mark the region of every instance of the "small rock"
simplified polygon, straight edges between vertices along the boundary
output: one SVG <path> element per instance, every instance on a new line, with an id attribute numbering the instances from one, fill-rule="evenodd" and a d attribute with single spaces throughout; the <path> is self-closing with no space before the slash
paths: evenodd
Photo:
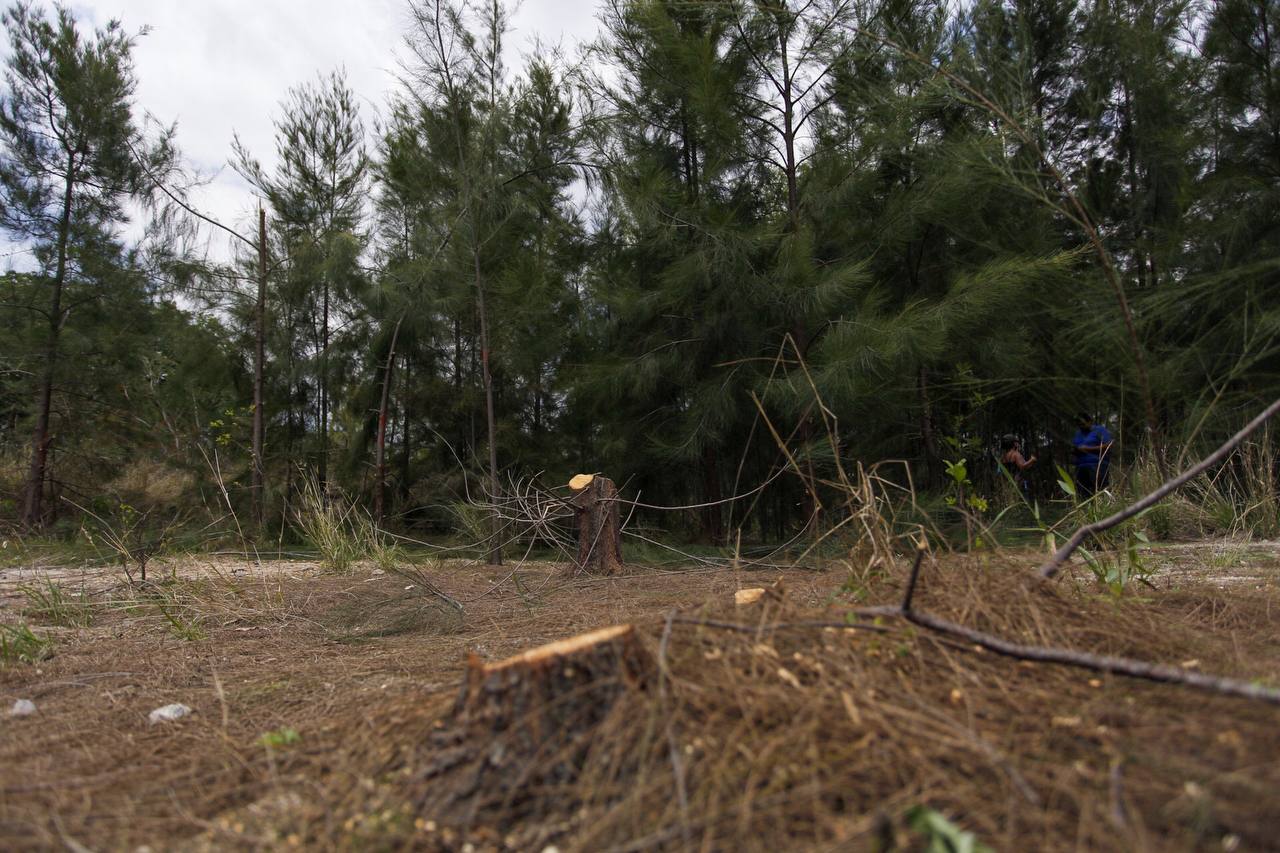
<path id="1" fill-rule="evenodd" d="M 36 713 L 37 709 L 35 703 L 26 699 L 17 699 L 14 703 L 9 712 L 9 716 L 18 717 L 28 716 Z"/>
<path id="2" fill-rule="evenodd" d="M 177 703 L 171 704 L 155 709 L 149 715 L 149 723 L 154 724 L 164 722 L 176 721 L 192 713 L 192 709 L 184 704 Z"/>

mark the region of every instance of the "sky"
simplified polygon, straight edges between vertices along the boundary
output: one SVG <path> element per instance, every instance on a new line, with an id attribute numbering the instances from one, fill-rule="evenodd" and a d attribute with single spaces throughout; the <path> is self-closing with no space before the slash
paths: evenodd
<path id="1" fill-rule="evenodd" d="M 134 49 L 138 107 L 166 125 L 177 121 L 177 141 L 186 160 L 203 174 L 215 176 L 211 183 L 192 194 L 192 202 L 204 213 L 241 230 L 249 228 L 255 205 L 250 188 L 227 164 L 234 133 L 269 170 L 274 163 L 274 119 L 289 88 L 340 66 L 357 96 L 368 128 L 397 84 L 395 74 L 409 20 L 409 0 L 71 0 L 67 4 L 85 25 L 101 26 L 114 17 L 130 32 L 150 28 Z M 507 44 L 507 65 L 514 71 L 536 43 L 559 45 L 571 55 L 578 44 L 597 35 L 596 0 L 525 0 L 515 9 Z"/>

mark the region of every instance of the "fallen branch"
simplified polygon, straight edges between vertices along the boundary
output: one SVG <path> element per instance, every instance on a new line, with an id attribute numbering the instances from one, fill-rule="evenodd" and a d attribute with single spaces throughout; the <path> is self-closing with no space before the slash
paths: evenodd
<path id="1" fill-rule="evenodd" d="M 1080 527 L 1060 549 L 1038 569 L 1041 579 L 1050 579 L 1054 577 L 1076 549 L 1090 536 L 1114 527 L 1153 506 L 1170 494 L 1214 465 L 1224 460 L 1241 442 L 1280 410 L 1280 398 L 1269 406 L 1213 453 L 1200 462 L 1131 505 L 1104 519 Z"/>
<path id="2" fill-rule="evenodd" d="M 921 611 L 909 611 L 902 614 L 908 621 L 927 629 L 963 639 L 995 653 L 1022 660 L 1058 664 L 1096 671 L 1111 673 L 1162 683 L 1180 684 L 1220 694 L 1259 700 L 1280 705 L 1280 690 L 1240 680 L 1205 674 L 1168 665 L 1155 664 L 1124 658 L 1047 647 L 1022 645 L 948 621 Z"/>
<path id="3" fill-rule="evenodd" d="M 885 633 L 889 631 L 889 627 L 862 622 L 806 621 L 771 623 L 762 626 L 690 617 L 675 616 L 670 619 L 673 623 L 756 635 L 766 628 L 771 631 L 785 629 L 807 630 L 817 628 L 828 628 L 847 629 Z M 893 610 L 885 613 L 892 614 Z"/>
<path id="4" fill-rule="evenodd" d="M 967 641 L 995 653 L 1021 660 L 1057 664 L 1132 677 L 1162 683 L 1180 684 L 1220 694 L 1253 699 L 1280 705 L 1280 690 L 1241 680 L 1205 674 L 1182 668 L 1124 658 L 1043 646 L 1031 646 L 1011 642 L 996 636 L 954 623 L 926 612 L 912 609 L 911 605 L 925 551 L 920 548 L 917 553 L 898 615 L 915 625 Z M 1278 401 L 1231 441 L 1237 442 L 1280 406 Z M 857 615 L 884 615 L 885 607 L 856 610 Z"/>

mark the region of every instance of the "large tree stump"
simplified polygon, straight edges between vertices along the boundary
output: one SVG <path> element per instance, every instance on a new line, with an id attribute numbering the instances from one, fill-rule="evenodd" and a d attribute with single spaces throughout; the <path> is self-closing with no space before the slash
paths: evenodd
<path id="1" fill-rule="evenodd" d="M 473 654 L 451 716 L 441 721 L 432 739 L 435 752 L 420 778 L 436 780 L 430 788 L 430 813 L 435 816 L 465 802 L 468 813 L 500 804 L 503 813 L 539 812 L 539 792 L 576 780 L 583 758 L 608 714 L 624 696 L 643 690 L 654 681 L 654 665 L 631 625 L 617 625 L 554 642 L 495 663 L 486 663 Z"/>
<path id="2" fill-rule="evenodd" d="M 601 575 L 619 574 L 623 566 L 621 551 L 621 531 L 617 487 L 609 478 L 586 474 L 573 477 L 569 485 L 576 493 L 571 502 L 576 512 L 578 531 L 578 552 L 576 562 L 576 570 Z"/>
<path id="3" fill-rule="evenodd" d="M 490 731 L 508 730 L 514 726 L 525 729 L 534 743 L 552 734 L 563 733 L 598 719 L 609 707 L 619 692 L 641 686 L 648 680 L 651 664 L 631 625 L 616 625 L 547 644 L 496 663 L 485 663 L 474 655 L 469 659 L 466 679 L 455 709 L 455 716 L 473 728 L 479 723 Z"/>

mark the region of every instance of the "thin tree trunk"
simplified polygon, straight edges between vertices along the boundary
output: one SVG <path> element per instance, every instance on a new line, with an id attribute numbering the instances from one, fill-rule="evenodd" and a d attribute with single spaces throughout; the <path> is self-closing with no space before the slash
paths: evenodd
<path id="1" fill-rule="evenodd" d="M 326 277 L 323 288 L 323 298 L 321 336 L 320 371 L 320 421 L 321 443 L 318 474 L 321 487 L 327 488 L 328 435 L 329 406 L 328 391 L 328 365 L 330 301 L 329 284 Z"/>
<path id="2" fill-rule="evenodd" d="M 258 289 L 255 313 L 254 404 L 252 431 L 252 449 L 251 510 L 254 523 L 261 529 L 264 521 L 264 493 L 265 489 L 264 472 L 264 383 L 265 361 L 265 313 L 267 280 L 266 210 L 260 206 L 259 211 L 258 268 Z"/>
<path id="3" fill-rule="evenodd" d="M 487 313 L 485 304 L 479 254 L 477 249 L 473 254 L 480 333 L 481 361 L 483 379 L 485 391 L 489 465 L 491 498 L 496 500 L 498 493 L 498 484 L 496 442 L 496 424 L 490 360 Z M 489 554 L 490 565 L 502 565 L 501 544 L 499 540 L 500 521 L 495 513 L 493 521 L 493 540 Z"/>
<path id="4" fill-rule="evenodd" d="M 789 42 L 788 34 L 780 31 L 779 36 L 782 65 L 782 92 L 783 104 L 785 169 L 787 185 L 787 209 L 793 229 L 798 222 L 798 167 L 795 146 L 797 130 L 794 117 L 795 105 L 793 101 L 792 78 L 788 48 Z"/>
<path id="5" fill-rule="evenodd" d="M 396 347 L 399 329 L 403 320 L 403 314 L 395 325 L 384 372 L 379 409 L 375 456 L 376 479 L 374 501 L 374 518 L 380 526 L 384 519 L 385 485 L 386 480 L 385 447 L 390 391 L 396 355 Z"/>
<path id="6" fill-rule="evenodd" d="M 402 393 L 402 399 L 401 422 L 402 426 L 400 460 L 399 465 L 400 472 L 398 493 L 402 502 L 408 499 L 411 483 L 411 457 L 412 449 L 410 427 L 411 418 L 409 397 L 408 393 Z M 407 377 L 412 375 L 410 361 L 406 354 L 404 371 Z"/>
<path id="7" fill-rule="evenodd" d="M 23 519 L 24 525 L 33 528 L 40 526 L 43 514 L 43 493 L 50 440 L 49 429 L 52 391 L 58 354 L 58 344 L 62 323 L 62 294 L 66 273 L 67 247 L 74 193 L 75 157 L 69 155 L 62 211 L 59 224 L 57 255 L 49 320 L 49 335 L 45 350 L 44 368 L 41 375 L 37 395 L 36 422 L 33 437 L 32 457 L 26 487 L 27 491 Z"/>

